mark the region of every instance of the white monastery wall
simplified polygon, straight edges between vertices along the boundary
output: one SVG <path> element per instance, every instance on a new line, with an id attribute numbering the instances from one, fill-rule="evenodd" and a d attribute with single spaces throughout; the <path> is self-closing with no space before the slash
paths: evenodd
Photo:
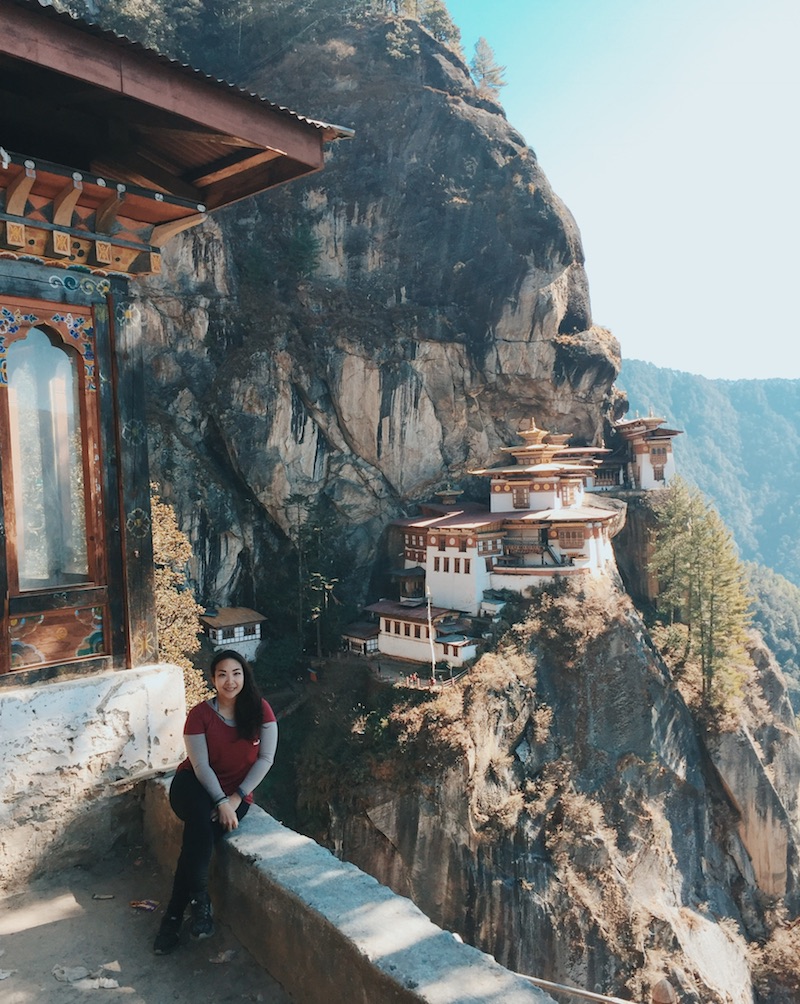
<path id="1" fill-rule="evenodd" d="M 473 616 L 477 615 L 484 589 L 488 588 L 488 574 L 483 560 L 478 560 L 475 549 L 465 554 L 454 551 L 450 556 L 450 572 L 433 571 L 430 564 L 426 570 L 426 580 L 436 605 L 463 612 Z M 457 573 L 452 570 L 456 559 L 460 559 L 463 570 L 465 557 L 470 561 L 470 570 L 468 574 L 461 571 Z"/>
<path id="2" fill-rule="evenodd" d="M 382 630 L 379 635 L 379 650 L 384 655 L 413 661 L 430 663 L 430 641 L 424 637 L 424 627 L 422 633 L 423 637 L 419 639 L 391 633 L 387 633 Z M 441 646 L 434 645 L 437 661 L 441 656 Z"/>
<path id="3" fill-rule="evenodd" d="M 185 755 L 182 734 L 185 717 L 183 671 L 166 664 L 0 690 L 0 888 L 11 888 L 43 868 L 52 870 L 107 850 L 126 824 L 120 817 L 123 790 L 137 780 L 172 768 Z"/>
<path id="4" fill-rule="evenodd" d="M 560 496 L 556 488 L 547 490 L 529 491 L 527 508 L 534 510 L 555 509 L 561 506 Z M 491 498 L 491 513 L 504 512 L 512 513 L 520 510 L 514 504 L 512 490 L 495 492 L 495 486 L 492 485 Z"/>

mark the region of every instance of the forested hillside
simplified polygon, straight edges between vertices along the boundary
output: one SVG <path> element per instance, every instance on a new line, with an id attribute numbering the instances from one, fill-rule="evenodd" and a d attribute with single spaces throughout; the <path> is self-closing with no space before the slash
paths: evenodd
<path id="1" fill-rule="evenodd" d="M 674 440 L 678 472 L 708 495 L 733 533 L 743 559 L 765 565 L 800 586 L 800 380 L 711 380 L 684 372 L 665 369 L 637 360 L 625 360 L 616 385 L 628 393 L 631 414 L 647 414 L 651 408 L 686 433 Z"/>

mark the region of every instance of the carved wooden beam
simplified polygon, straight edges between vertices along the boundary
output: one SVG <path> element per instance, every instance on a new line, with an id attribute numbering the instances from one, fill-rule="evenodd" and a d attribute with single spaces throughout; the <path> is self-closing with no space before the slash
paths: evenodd
<path id="1" fill-rule="evenodd" d="M 199 215 L 181 219 L 162 224 L 154 228 L 150 236 L 150 244 L 157 247 L 162 246 L 179 233 L 195 226 L 205 221 L 207 218 L 206 214 L 199 214 Z"/>
<path id="2" fill-rule="evenodd" d="M 28 197 L 36 179 L 36 172 L 31 162 L 26 162 L 25 169 L 11 183 L 6 190 L 6 214 L 21 217 L 25 215 L 25 208 Z"/>
<path id="3" fill-rule="evenodd" d="M 125 186 L 121 184 L 117 184 L 115 189 L 103 203 L 96 209 L 94 230 L 98 233 L 110 233 L 126 195 Z"/>
<path id="4" fill-rule="evenodd" d="M 72 223 L 72 215 L 75 207 L 83 191 L 82 176 L 79 172 L 74 172 L 71 181 L 64 186 L 53 201 L 53 224 L 60 227 L 70 227 Z"/>
<path id="5" fill-rule="evenodd" d="M 280 151 L 271 150 L 259 151 L 251 150 L 249 154 L 231 154 L 208 165 L 191 174 L 184 175 L 184 180 L 200 188 L 225 179 L 241 172 L 283 156 Z"/>

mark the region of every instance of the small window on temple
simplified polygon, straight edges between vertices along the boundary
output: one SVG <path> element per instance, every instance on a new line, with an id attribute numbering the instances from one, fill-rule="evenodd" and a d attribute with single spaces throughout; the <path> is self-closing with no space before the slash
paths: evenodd
<path id="1" fill-rule="evenodd" d="M 222 632 L 222 636 L 223 640 L 230 640 L 234 638 L 235 632 L 233 628 L 225 628 Z"/>
<path id="2" fill-rule="evenodd" d="M 401 634 L 400 633 L 400 622 L 394 622 L 394 633 L 397 635 Z"/>
<path id="3" fill-rule="evenodd" d="M 563 547 L 570 548 L 583 547 L 585 536 L 583 527 L 575 528 L 567 528 L 561 527 L 558 531 L 559 544 Z"/>
<path id="4" fill-rule="evenodd" d="M 470 574 L 471 564 L 471 559 L 465 559 L 464 562 L 464 570 L 465 574 Z"/>
<path id="5" fill-rule="evenodd" d="M 463 536 L 459 541 L 459 550 L 464 553 L 467 549 L 467 539 Z"/>
<path id="6" fill-rule="evenodd" d="M 454 562 L 454 573 L 459 574 L 460 573 L 461 559 L 455 557 Z"/>
<path id="7" fill-rule="evenodd" d="M 436 572 L 440 571 L 440 559 L 438 556 L 434 558 L 434 571 Z"/>
<path id="8" fill-rule="evenodd" d="M 384 630 L 387 634 L 391 632 L 391 622 L 388 620 L 384 620 Z"/>
<path id="9" fill-rule="evenodd" d="M 411 625 L 407 623 L 404 623 L 404 634 L 406 637 L 410 637 L 410 631 Z"/>
<path id="10" fill-rule="evenodd" d="M 414 637 L 418 639 L 421 637 L 421 628 L 419 625 L 415 625 L 414 628 Z"/>
<path id="11" fill-rule="evenodd" d="M 512 492 L 513 506 L 516 509 L 528 509 L 530 506 L 530 492 L 528 486 L 522 487 L 515 487 Z"/>
<path id="12" fill-rule="evenodd" d="M 450 559 L 446 557 L 443 560 L 443 572 L 448 573 L 449 573 Z"/>

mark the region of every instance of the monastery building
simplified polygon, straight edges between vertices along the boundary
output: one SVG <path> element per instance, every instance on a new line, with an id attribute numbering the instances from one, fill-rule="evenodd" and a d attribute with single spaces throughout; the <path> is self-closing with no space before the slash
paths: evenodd
<path id="1" fill-rule="evenodd" d="M 513 462 L 503 466 L 475 470 L 470 473 L 490 480 L 490 506 L 458 501 L 462 492 L 448 488 L 438 493 L 438 501 L 422 504 L 420 516 L 393 521 L 403 538 L 403 567 L 392 574 L 399 584 L 399 598 L 374 604 L 366 609 L 379 617 L 378 649 L 381 653 L 421 661 L 444 661 L 456 666 L 475 656 L 478 642 L 470 636 L 470 625 L 464 618 L 495 615 L 498 611 L 497 592 L 505 589 L 522 594 L 559 576 L 601 575 L 616 569 L 611 540 L 623 522 L 620 508 L 586 492 L 604 448 L 565 446 L 568 437 L 549 433 L 532 423 L 519 434 L 523 444 L 504 449 Z"/>

